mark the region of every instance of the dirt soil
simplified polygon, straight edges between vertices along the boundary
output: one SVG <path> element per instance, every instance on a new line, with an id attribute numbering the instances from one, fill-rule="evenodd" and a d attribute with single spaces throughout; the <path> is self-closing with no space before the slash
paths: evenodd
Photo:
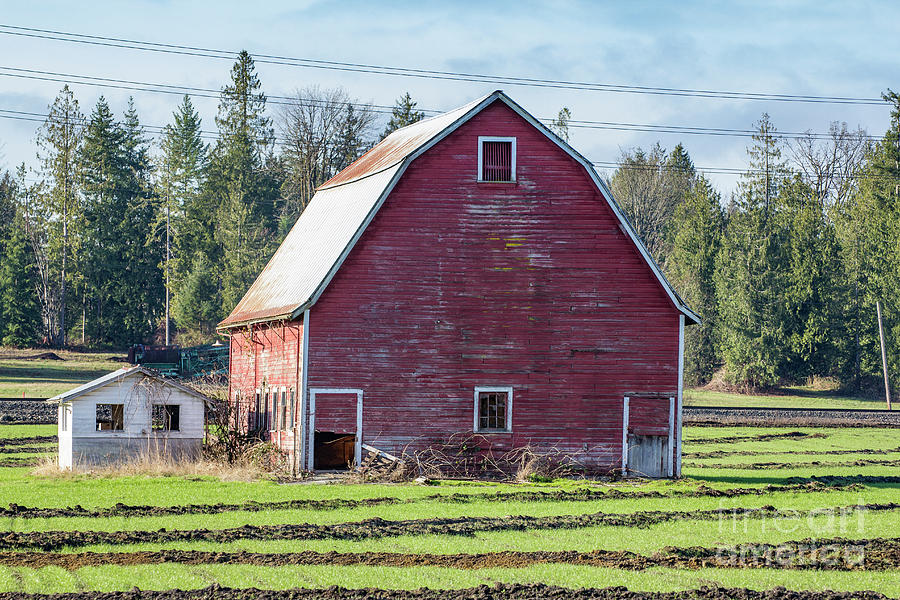
<path id="1" fill-rule="evenodd" d="M 730 456 L 765 456 L 789 454 L 794 455 L 842 455 L 855 454 L 882 455 L 896 453 L 900 452 L 900 447 L 889 449 L 842 450 L 820 450 L 800 451 L 796 450 L 786 451 L 728 451 L 722 450 L 707 452 L 686 452 L 682 454 L 683 458 L 695 458 L 699 459 L 716 458 Z"/>
<path id="2" fill-rule="evenodd" d="M 52 436 L 37 436 L 17 438 L 10 438 L 0 439 L 0 452 L 9 452 L 6 448 L 16 446 L 53 443 L 57 442 L 58 437 L 54 435 Z"/>
<path id="3" fill-rule="evenodd" d="M 722 463 L 699 463 L 687 462 L 683 463 L 683 467 L 709 469 L 767 470 L 778 469 L 823 468 L 858 467 L 874 465 L 895 467 L 900 465 L 900 459 L 860 459 L 846 462 L 822 462 L 818 461 L 785 463 L 779 462 L 739 463 L 728 464 Z"/>
<path id="4" fill-rule="evenodd" d="M 527 491 L 506 493 L 446 494 L 432 494 L 421 498 L 404 500 L 393 497 L 381 497 L 358 500 L 333 499 L 325 500 L 297 500 L 270 502 L 248 502 L 237 504 L 197 504 L 166 506 L 116 504 L 109 508 L 86 509 L 79 505 L 59 508 L 26 507 L 12 503 L 8 508 L 0 508 L 0 517 L 21 518 L 81 517 L 98 518 L 117 516 L 135 517 L 192 514 L 216 514 L 239 511 L 254 512 L 276 510 L 328 510 L 431 501 L 455 504 L 490 501 L 503 502 L 557 502 L 598 501 L 609 499 L 660 498 L 673 497 L 722 497 L 759 496 L 781 492 L 804 493 L 819 493 L 857 490 L 863 488 L 858 484 L 830 486 L 815 482 L 784 485 L 769 485 L 764 487 L 716 489 L 701 485 L 694 489 L 664 493 L 657 491 L 627 490 L 612 489 L 605 491 L 587 489 L 549 492 Z"/>
<path id="5" fill-rule="evenodd" d="M 836 540 L 803 540 L 775 545 L 754 545 L 718 548 L 665 548 L 649 557 L 626 551 L 597 550 L 589 552 L 566 551 L 504 552 L 473 554 L 419 554 L 374 552 L 348 553 L 307 551 L 296 553 L 211 552 L 175 550 L 95 553 L 0 552 L 0 565 L 36 569 L 52 566 L 73 570 L 90 566 L 115 565 L 122 566 L 171 563 L 194 565 L 217 564 L 244 564 L 273 567 L 292 565 L 360 565 L 384 567 L 415 567 L 432 566 L 457 569 L 521 568 L 544 563 L 560 563 L 632 570 L 660 567 L 687 569 L 710 568 L 748 568 L 771 567 L 784 569 L 869 570 L 890 570 L 900 568 L 900 539 Z"/>
<path id="6" fill-rule="evenodd" d="M 823 438 L 828 436 L 822 432 L 810 433 L 797 431 L 773 434 L 765 434 L 741 436 L 727 436 L 711 438 L 690 439 L 684 441 L 684 445 L 729 443 L 749 441 L 768 441 L 784 439 L 800 439 Z"/>
<path id="7" fill-rule="evenodd" d="M 528 516 L 436 518 L 429 519 L 388 521 L 377 517 L 361 521 L 324 525 L 306 523 L 273 525 L 249 525 L 228 529 L 161 530 L 101 531 L 77 531 L 6 532 L 0 535 L 0 550 L 37 550 L 52 551 L 98 544 L 118 545 L 123 544 L 199 541 L 222 543 L 243 539 L 286 540 L 338 539 L 357 540 L 410 535 L 448 535 L 471 536 L 478 532 L 495 531 L 520 531 L 530 529 L 570 529 L 599 526 L 644 527 L 665 522 L 687 520 L 713 520 L 723 518 L 801 518 L 822 511 L 779 511 L 770 505 L 758 508 L 741 508 L 698 511 L 646 511 L 622 514 L 602 513 L 540 517 Z M 858 511 L 892 511 L 900 509 L 899 503 L 836 506 L 833 510 L 848 514 Z"/>
<path id="8" fill-rule="evenodd" d="M 350 589 L 335 587 L 316 589 L 262 590 L 252 588 L 239 589 L 221 587 L 217 585 L 195 590 L 142 591 L 136 588 L 123 592 L 99 592 L 91 591 L 60 594 L 27 594 L 16 592 L 0 593 L 0 600 L 279 600 L 532 600 L 815 600 L 888 600 L 885 595 L 871 591 L 842 592 L 838 591 L 794 591 L 779 587 L 763 591 L 738 588 L 703 587 L 698 589 L 674 592 L 633 592 L 624 587 L 573 589 L 541 584 L 497 584 L 457 590 L 434 590 L 423 588 L 416 590 L 388 590 L 372 588 Z"/>
<path id="9" fill-rule="evenodd" d="M 0 401 L 0 423 L 5 424 L 57 424 L 57 406 L 38 399 L 5 399 Z"/>

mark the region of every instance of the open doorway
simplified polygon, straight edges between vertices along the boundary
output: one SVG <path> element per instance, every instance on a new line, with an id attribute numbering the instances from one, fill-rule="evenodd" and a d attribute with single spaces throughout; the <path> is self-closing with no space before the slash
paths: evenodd
<path id="1" fill-rule="evenodd" d="M 359 463 L 361 454 L 362 434 L 362 390 L 337 388 L 311 388 L 310 393 L 310 402 L 311 414 L 308 444 L 310 451 L 307 467 L 313 470 L 346 470 Z"/>

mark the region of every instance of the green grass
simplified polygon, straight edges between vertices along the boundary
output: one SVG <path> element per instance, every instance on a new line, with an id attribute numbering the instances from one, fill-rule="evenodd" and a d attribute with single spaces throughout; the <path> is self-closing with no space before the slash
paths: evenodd
<path id="1" fill-rule="evenodd" d="M 42 398 L 51 397 L 125 366 L 123 362 L 111 360 L 116 357 L 122 357 L 123 353 L 110 353 L 78 352 L 57 350 L 53 351 L 64 360 L 31 359 L 23 358 L 47 352 L 47 349 L 35 349 L 17 350 L 3 347 L 0 351 L 0 397 L 21 397 Z"/>
<path id="2" fill-rule="evenodd" d="M 900 579 L 895 572 L 784 571 L 773 569 L 716 569 L 682 570 L 655 568 L 640 572 L 572 565 L 537 565 L 520 569 L 491 569 L 468 571 L 434 567 L 419 568 L 310 566 L 188 565 L 91 566 L 72 572 L 53 567 L 38 570 L 0 567 L 0 590 L 47 592 L 59 591 L 194 588 L 216 583 L 224 586 L 273 588 L 341 586 L 399 588 L 456 588 L 496 582 L 541 582 L 572 587 L 602 587 L 623 585 L 635 590 L 658 591 L 689 589 L 711 584 L 767 590 L 779 584 L 794 589 L 876 590 L 889 596 L 900 596 Z M 87 546 L 77 551 L 131 551 L 170 548 L 216 551 L 296 552 L 305 550 L 350 552 L 475 553 L 508 550 L 627 550 L 648 555 L 666 546 L 709 546 L 749 543 L 776 543 L 807 538 L 843 538 L 900 537 L 900 510 L 842 516 L 825 513 L 809 517 L 697 521 L 675 521 L 638 528 L 600 526 L 576 529 L 483 532 L 470 536 L 415 535 L 359 540 L 243 540 L 227 543 L 197 542 Z M 391 520 L 460 516 L 550 515 L 668 510 L 696 511 L 716 508 L 774 506 L 787 510 L 806 511 L 858 504 L 897 501 L 900 484 L 870 484 L 858 489 L 823 493 L 778 492 L 760 496 L 682 498 L 608 499 L 589 502 L 478 502 L 455 504 L 421 500 L 411 504 L 328 510 L 237 511 L 215 515 L 185 515 L 168 517 L 12 519 L 0 520 L 0 531 L 184 529 L 234 527 L 247 524 L 336 523 L 378 517 Z M 270 481 L 227 482 L 212 478 L 160 477 L 35 477 L 28 468 L 0 468 L 0 504 L 102 507 L 117 503 L 171 505 L 200 503 L 342 498 L 355 499 L 384 496 L 415 500 L 434 493 L 477 493 L 605 487 L 609 484 L 569 481 L 540 485 L 446 482 L 439 486 L 401 485 L 282 485 Z M 728 427 L 724 428 L 685 428 L 685 452 L 760 450 L 773 453 L 765 456 L 730 456 L 685 461 L 719 463 L 847 461 L 862 457 L 889 459 L 898 455 L 867 455 L 867 449 L 900 447 L 897 429 Z M 772 469 L 754 471 L 735 468 L 686 468 L 684 481 L 633 482 L 612 484 L 625 489 L 670 491 L 693 489 L 700 485 L 722 488 L 786 483 L 789 478 L 816 475 L 900 475 L 900 468 L 874 465 L 861 467 Z M 694 442 L 731 437 L 790 432 L 820 433 L 825 437 L 705 443 Z M 55 434 L 55 426 L 0 426 L 0 438 Z M 836 449 L 855 451 L 847 455 L 799 454 Z"/>
<path id="3" fill-rule="evenodd" d="M 836 390 L 817 390 L 799 386 L 783 388 L 776 394 L 743 394 L 697 389 L 685 389 L 684 394 L 684 406 L 712 406 L 735 407 L 775 408 L 823 408 L 866 409 L 887 409 L 884 399 L 840 395 Z"/>
<path id="4" fill-rule="evenodd" d="M 31 592 L 93 590 L 104 591 L 127 590 L 134 586 L 144 589 L 193 589 L 207 586 L 214 582 L 224 586 L 281 589 L 296 587 L 320 588 L 334 585 L 353 588 L 374 587 L 409 589 L 424 587 L 451 589 L 503 582 L 539 582 L 572 588 L 622 586 L 641 591 L 681 590 L 716 584 L 729 587 L 748 587 L 762 590 L 781 585 L 793 589 L 812 589 L 873 590 L 891 596 L 900 595 L 900 578 L 889 572 L 782 571 L 775 569 L 710 569 L 688 570 L 655 568 L 644 571 L 632 571 L 584 566 L 547 564 L 518 569 L 459 570 L 436 567 L 406 568 L 359 566 L 297 566 L 269 567 L 242 565 L 209 565 L 195 566 L 167 564 L 159 565 L 85 567 L 73 573 L 53 567 L 38 570 L 0 567 L 0 590 Z"/>

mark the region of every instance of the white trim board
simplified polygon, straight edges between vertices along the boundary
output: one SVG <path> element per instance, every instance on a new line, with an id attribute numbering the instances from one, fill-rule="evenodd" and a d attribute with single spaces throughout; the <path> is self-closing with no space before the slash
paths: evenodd
<path id="1" fill-rule="evenodd" d="M 498 433 L 512 433 L 513 386 L 476 386 L 474 389 L 474 409 L 473 432 L 485 434 Z M 479 394 L 483 392 L 503 392 L 507 393 L 506 422 L 506 430 L 483 430 L 479 429 Z"/>
<path id="2" fill-rule="evenodd" d="M 517 142 L 516 137 L 478 136 L 477 161 L 477 181 L 487 183 L 516 183 L 516 160 Z M 482 179 L 483 169 L 483 146 L 484 142 L 511 142 L 511 162 L 510 167 L 511 179 L 506 181 L 500 180 L 498 181 Z"/>
<path id="3" fill-rule="evenodd" d="M 354 456 L 355 462 L 357 466 L 361 463 L 362 439 L 363 434 L 362 423 L 363 399 L 363 390 L 354 388 L 309 388 L 310 403 L 308 434 L 308 471 L 314 471 L 314 455 L 315 449 L 314 442 L 315 420 L 315 400 L 316 394 L 329 394 L 356 395 L 357 399 L 357 406 L 355 443 Z"/>

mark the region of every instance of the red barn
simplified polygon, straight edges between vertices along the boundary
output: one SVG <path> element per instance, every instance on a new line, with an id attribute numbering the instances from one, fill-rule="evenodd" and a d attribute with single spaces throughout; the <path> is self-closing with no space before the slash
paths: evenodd
<path id="1" fill-rule="evenodd" d="M 268 264 L 219 329 L 230 335 L 230 396 L 248 408 L 249 427 L 263 430 L 308 470 L 332 467 L 348 458 L 360 459 L 363 444 L 394 454 L 420 449 L 462 434 L 496 453 L 526 445 L 563 451 L 594 471 L 625 469 L 657 477 L 680 473 L 683 326 L 699 320 L 671 288 L 588 161 L 499 90 L 455 110 L 397 130 L 320 188 Z"/>

